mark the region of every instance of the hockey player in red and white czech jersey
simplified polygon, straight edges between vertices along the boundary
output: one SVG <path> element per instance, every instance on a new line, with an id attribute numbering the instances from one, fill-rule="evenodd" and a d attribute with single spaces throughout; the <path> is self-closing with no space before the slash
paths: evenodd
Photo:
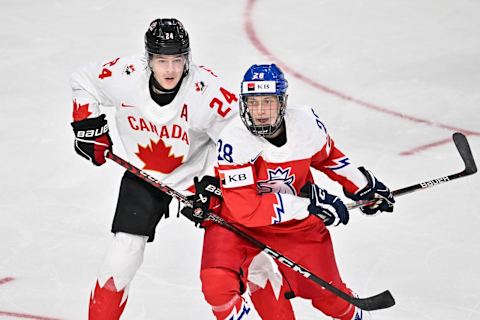
<path id="1" fill-rule="evenodd" d="M 112 142 L 109 135 L 107 120 L 99 107 L 103 106 L 115 108 L 115 120 L 121 142 L 131 163 L 145 170 L 163 183 L 181 192 L 191 190 L 193 176 L 201 176 L 213 173 L 213 166 L 216 160 L 215 142 L 228 119 L 238 112 L 238 97 L 211 70 L 192 64 L 188 33 L 177 19 L 156 19 L 150 25 L 145 35 L 146 54 L 127 58 L 119 57 L 82 68 L 72 74 L 73 104 L 73 125 L 76 152 L 98 166 L 106 162 L 105 152 L 112 149 Z M 168 209 L 171 198 L 127 171 L 122 179 L 118 201 L 112 228 L 113 240 L 99 271 L 95 288 L 90 297 L 89 319 L 102 320 L 119 319 L 126 304 L 129 285 L 142 262 L 146 242 L 153 241 L 156 227 L 162 217 L 168 218 Z"/>
<path id="2" fill-rule="evenodd" d="M 352 165 L 350 159 L 339 150 L 316 112 L 312 108 L 286 107 L 287 99 L 286 91 L 288 84 L 279 68 L 274 65 L 254 65 L 246 72 L 241 86 L 240 105 L 240 117 L 235 117 L 222 132 L 217 143 L 218 159 L 218 172 L 223 198 L 220 208 L 215 194 L 210 194 L 208 189 L 197 188 L 197 197 L 209 200 L 194 205 L 199 221 L 206 210 L 212 210 L 242 230 L 303 266 L 346 293 L 354 294 L 341 279 L 335 260 L 330 234 L 326 227 L 330 225 L 347 224 L 349 217 L 348 211 L 342 200 L 313 183 L 311 168 L 319 170 L 342 185 L 347 196 L 355 200 L 374 200 L 374 204 L 361 210 L 366 214 L 374 214 L 380 211 L 393 211 L 394 198 L 388 188 L 369 171 Z M 243 287 L 247 283 L 254 298 L 257 288 L 271 289 L 279 300 L 285 299 L 285 294 L 311 300 L 313 306 L 334 319 L 347 320 L 365 320 L 369 315 L 282 264 L 270 267 L 271 272 L 260 272 L 268 269 L 268 263 L 256 247 L 230 231 L 206 220 L 201 272 L 202 288 L 206 301 L 210 304 L 217 319 L 247 319 L 250 309 L 242 297 Z M 280 310 L 269 304 L 270 298 L 263 301 L 260 296 L 252 302 L 257 310 L 263 310 L 264 319 L 294 319 L 293 310 L 286 308 Z"/>

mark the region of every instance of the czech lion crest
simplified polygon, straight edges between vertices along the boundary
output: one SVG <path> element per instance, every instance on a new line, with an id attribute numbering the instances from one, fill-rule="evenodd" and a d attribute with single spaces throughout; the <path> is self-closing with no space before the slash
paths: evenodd
<path id="1" fill-rule="evenodd" d="M 297 195 L 295 189 L 292 184 L 295 180 L 295 175 L 290 175 L 291 168 L 289 167 L 285 169 L 278 167 L 275 170 L 271 169 L 267 169 L 268 175 L 268 180 L 259 181 L 257 184 L 257 188 L 260 194 L 269 193 L 277 193 Z"/>

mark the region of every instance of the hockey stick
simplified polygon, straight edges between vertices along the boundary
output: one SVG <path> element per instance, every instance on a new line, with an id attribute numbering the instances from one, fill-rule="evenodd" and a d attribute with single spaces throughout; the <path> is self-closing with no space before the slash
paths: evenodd
<path id="1" fill-rule="evenodd" d="M 207 215 L 208 219 L 226 228 L 248 241 L 259 249 L 278 261 L 283 264 L 338 296 L 349 303 L 354 305 L 363 310 L 368 311 L 389 308 L 395 304 L 395 300 L 388 290 L 374 296 L 366 298 L 356 298 L 349 295 L 317 276 L 302 266 L 296 263 L 270 247 L 244 232 L 222 218 L 208 211 Z M 163 192 L 175 198 L 187 206 L 191 207 L 192 203 L 187 197 L 173 189 L 163 184 L 155 178 L 134 166 L 120 157 L 111 152 L 107 152 L 105 156 L 120 165 L 141 179 L 151 184 L 159 189 Z"/>
<path id="2" fill-rule="evenodd" d="M 465 169 L 461 172 L 438 178 L 426 181 L 406 187 L 392 191 L 394 197 L 403 195 L 421 190 L 435 186 L 452 180 L 471 175 L 477 172 L 477 168 L 468 142 L 466 138 L 462 133 L 457 132 L 452 135 L 456 147 L 465 165 Z M 347 207 L 349 210 L 364 206 L 369 204 L 369 201 L 358 201 L 356 202 L 347 204 Z"/>

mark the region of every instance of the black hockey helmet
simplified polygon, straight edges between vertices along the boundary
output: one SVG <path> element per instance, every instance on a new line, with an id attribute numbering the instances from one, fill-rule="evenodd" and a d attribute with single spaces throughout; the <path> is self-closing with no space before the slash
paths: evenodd
<path id="1" fill-rule="evenodd" d="M 145 47 L 146 51 L 149 55 L 154 54 L 174 55 L 179 54 L 188 54 L 190 51 L 189 37 L 181 22 L 174 18 L 165 18 L 161 19 L 156 19 L 150 23 L 149 27 L 145 34 Z"/>

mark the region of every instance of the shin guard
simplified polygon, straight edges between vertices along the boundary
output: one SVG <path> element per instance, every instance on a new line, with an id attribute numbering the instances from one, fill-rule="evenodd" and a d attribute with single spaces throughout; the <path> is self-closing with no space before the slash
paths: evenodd
<path id="1" fill-rule="evenodd" d="M 90 298 L 89 313 L 89 320 L 118 320 L 123 312 L 127 301 L 128 287 L 142 262 L 147 237 L 118 232 L 114 237 L 98 273 L 98 279 L 93 293 Z"/>

